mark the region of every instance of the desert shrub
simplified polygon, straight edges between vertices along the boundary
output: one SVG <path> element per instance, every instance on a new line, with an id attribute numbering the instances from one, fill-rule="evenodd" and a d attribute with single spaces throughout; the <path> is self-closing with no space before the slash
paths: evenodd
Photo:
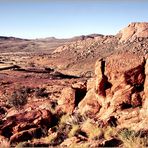
<path id="1" fill-rule="evenodd" d="M 47 93 L 45 88 L 37 88 L 36 93 L 36 97 L 41 98 L 46 97 L 47 98 L 49 94 L 50 93 Z"/>
<path id="2" fill-rule="evenodd" d="M 74 136 L 79 136 L 77 135 L 81 134 L 80 123 L 82 123 L 82 120 L 80 116 L 78 115 L 72 115 L 66 114 L 62 116 L 59 122 L 59 128 L 58 130 L 64 133 L 65 133 L 66 136 L 70 138 Z"/>
<path id="3" fill-rule="evenodd" d="M 148 145 L 148 138 L 147 136 L 141 137 L 141 135 L 139 132 L 138 135 L 135 131 L 128 129 L 125 129 L 121 130 L 118 134 L 119 139 L 123 142 L 123 147 L 130 148 L 134 148 L 132 147 L 139 148 L 139 147 L 142 148 L 147 147 Z"/>
<path id="4" fill-rule="evenodd" d="M 68 114 L 63 115 L 60 119 L 60 124 L 64 124 L 68 122 L 70 118 L 70 115 Z"/>
<path id="5" fill-rule="evenodd" d="M 15 108 L 19 108 L 23 106 L 27 103 L 28 94 L 30 91 L 31 90 L 27 87 L 23 87 L 19 89 L 14 91 L 11 96 L 8 100 L 8 104 L 12 107 L 14 106 Z"/>
<path id="6" fill-rule="evenodd" d="M 69 122 L 72 124 L 81 124 L 85 121 L 87 120 L 87 116 L 83 115 L 82 115 L 79 113 L 76 112 L 74 113 L 70 116 Z"/>
<path id="7" fill-rule="evenodd" d="M 62 143 L 67 137 L 67 135 L 63 132 L 58 132 L 56 136 L 57 137 L 54 137 L 51 141 L 49 146 L 56 146 Z"/>
<path id="8" fill-rule="evenodd" d="M 77 135 L 76 134 L 80 131 L 80 126 L 75 124 L 74 125 L 73 123 L 72 128 L 68 134 L 68 137 L 72 137 Z"/>
<path id="9" fill-rule="evenodd" d="M 119 135 L 124 139 L 129 139 L 134 136 L 135 136 L 135 132 L 132 130 L 128 129 L 124 128 L 126 129 L 121 129 L 123 130 L 119 131 Z"/>
<path id="10" fill-rule="evenodd" d="M 81 124 L 88 118 L 85 116 L 83 116 L 78 113 L 72 113 L 74 114 L 69 115 L 71 114 L 65 114 L 60 118 L 60 122 L 62 123 L 71 124 L 69 125 L 77 124 Z"/>
<path id="11" fill-rule="evenodd" d="M 95 139 L 101 137 L 103 133 L 103 130 L 100 128 L 99 128 L 97 124 L 90 119 L 88 119 L 85 121 L 84 122 L 81 126 L 82 131 L 86 132 L 87 135 L 89 139 Z"/>
<path id="12" fill-rule="evenodd" d="M 108 126 L 103 128 L 104 137 L 107 141 L 108 140 L 112 138 L 115 138 L 117 134 L 117 129 L 114 127 Z"/>

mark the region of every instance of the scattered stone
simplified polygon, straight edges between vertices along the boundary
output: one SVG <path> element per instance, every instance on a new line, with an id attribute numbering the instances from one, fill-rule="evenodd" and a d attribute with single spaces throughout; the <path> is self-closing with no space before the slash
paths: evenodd
<path id="1" fill-rule="evenodd" d="M 33 133 L 37 132 L 37 135 L 41 136 L 41 134 L 43 134 L 41 130 L 39 133 L 39 129 L 45 130 L 44 133 L 49 127 L 53 126 L 53 121 L 54 123 L 53 116 L 50 111 L 46 110 L 33 110 L 35 111 L 26 112 L 17 114 L 9 117 L 4 121 L 0 127 L 0 131 L 1 135 L 5 136 L 6 137 L 11 139 L 11 142 L 24 141 L 25 139 L 23 138 L 28 138 L 25 140 L 28 140 L 35 137 L 36 135 Z"/>

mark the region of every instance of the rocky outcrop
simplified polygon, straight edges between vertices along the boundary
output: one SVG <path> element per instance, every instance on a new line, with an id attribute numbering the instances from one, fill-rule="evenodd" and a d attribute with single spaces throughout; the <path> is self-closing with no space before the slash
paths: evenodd
<path id="1" fill-rule="evenodd" d="M 129 27 L 126 27 L 120 31 L 118 35 L 120 35 L 120 42 L 133 41 L 137 38 L 140 38 L 138 39 L 142 40 L 142 38 L 147 38 L 148 36 L 148 23 L 144 22 L 146 23 L 132 23 L 127 26 Z"/>
<path id="2" fill-rule="evenodd" d="M 44 109 L 42 110 L 36 110 L 28 112 L 26 112 L 14 115 L 7 118 L 1 123 L 0 130 L 0 134 L 8 138 L 10 138 L 10 142 L 12 143 L 19 142 L 27 140 L 31 140 L 33 138 L 39 138 L 43 135 L 44 135 L 47 129 L 52 126 L 53 122 L 53 116 L 50 111 Z"/>
<path id="3" fill-rule="evenodd" d="M 129 126 L 128 121 L 129 123 L 133 122 L 135 126 L 136 124 L 141 122 L 143 113 L 142 110 L 147 110 L 147 83 L 147 61 L 142 57 L 127 53 L 127 54 L 114 55 L 109 57 L 105 60 L 97 60 L 95 67 L 95 76 L 94 80 L 89 81 L 88 85 L 89 88 L 87 93 L 83 100 L 78 104 L 78 109 L 81 114 L 90 114 L 97 117 L 97 118 L 105 123 L 113 124 L 117 126 L 122 124 L 124 127 Z"/>
<path id="4" fill-rule="evenodd" d="M 78 108 L 79 108 L 79 112 L 84 115 L 85 114 L 94 115 L 99 112 L 99 111 L 101 107 L 101 105 L 100 105 L 98 100 L 96 96 L 96 92 L 95 94 L 94 90 L 90 90 L 90 92 L 89 90 L 83 100 L 79 103 Z"/>
<path id="5" fill-rule="evenodd" d="M 58 107 L 57 111 L 60 112 L 58 111 L 65 113 L 71 114 L 77 106 L 82 99 L 83 99 L 86 94 L 86 81 L 82 82 L 84 81 L 80 82 L 82 81 L 78 82 L 77 82 L 73 84 L 72 85 L 71 87 L 67 87 L 65 88 L 61 91 L 61 95 L 59 99 L 58 100 Z"/>

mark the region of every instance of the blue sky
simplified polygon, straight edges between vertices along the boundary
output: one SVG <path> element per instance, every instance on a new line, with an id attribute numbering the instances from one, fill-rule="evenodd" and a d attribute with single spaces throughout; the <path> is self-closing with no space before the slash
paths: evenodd
<path id="1" fill-rule="evenodd" d="M 41 38 L 54 36 L 58 38 L 66 38 L 70 37 L 84 34 L 84 35 L 93 33 L 108 34 L 115 34 L 122 28 L 126 26 L 131 22 L 148 22 L 148 1 L 141 0 L 137 1 L 133 0 L 103 0 L 86 0 L 88 1 L 82 0 L 77 0 L 73 1 L 63 0 L 41 0 L 43 1 L 35 0 L 4 0 L 0 0 L 0 36 L 12 36 L 24 38 Z"/>

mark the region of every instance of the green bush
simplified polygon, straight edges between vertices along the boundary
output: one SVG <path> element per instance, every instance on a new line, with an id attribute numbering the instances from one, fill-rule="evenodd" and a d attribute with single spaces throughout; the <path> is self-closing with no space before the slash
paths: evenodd
<path id="1" fill-rule="evenodd" d="M 11 96 L 8 100 L 8 104 L 12 107 L 14 106 L 15 108 L 19 108 L 23 106 L 27 103 L 28 95 L 28 94 L 30 91 L 30 89 L 25 87 L 23 87 L 19 89 L 14 91 Z"/>

